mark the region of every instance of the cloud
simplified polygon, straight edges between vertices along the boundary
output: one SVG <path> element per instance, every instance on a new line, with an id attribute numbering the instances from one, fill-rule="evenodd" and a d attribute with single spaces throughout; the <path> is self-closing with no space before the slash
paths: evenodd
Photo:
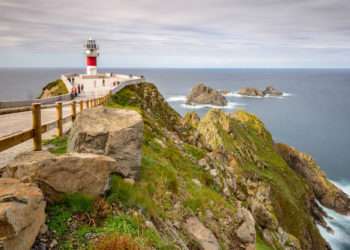
<path id="1" fill-rule="evenodd" d="M 75 59 L 68 62 L 77 66 L 80 62 L 82 43 L 91 36 L 97 39 L 104 54 L 103 64 L 122 67 L 125 60 L 132 66 L 200 66 L 210 66 L 211 59 L 213 64 L 225 67 L 241 65 L 246 66 L 277 65 L 313 66 L 332 66 L 333 62 L 343 64 L 338 66 L 348 66 L 350 45 L 350 20 L 348 16 L 350 9 L 350 2 L 341 0 L 183 0 L 172 1 L 152 0 L 119 1 L 113 0 L 98 1 L 86 0 L 62 0 L 58 1 L 36 0 L 27 1 L 15 0 L 1 0 L 0 5 L 0 50 L 14 65 L 19 54 L 29 58 L 16 63 L 36 64 L 30 60 L 33 54 L 41 56 L 41 63 L 56 65 L 51 61 L 60 58 L 57 66 L 64 66 L 63 54 Z M 149 58 L 158 59 L 152 62 L 146 62 Z"/>

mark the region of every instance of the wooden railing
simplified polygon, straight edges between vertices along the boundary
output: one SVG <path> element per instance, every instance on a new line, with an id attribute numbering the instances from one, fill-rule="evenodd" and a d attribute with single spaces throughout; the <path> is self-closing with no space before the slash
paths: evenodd
<path id="1" fill-rule="evenodd" d="M 64 102 L 58 102 L 55 104 L 47 105 L 43 105 L 39 103 L 33 103 L 31 107 L 27 107 L 17 108 L 17 112 L 29 111 L 30 109 L 32 112 L 32 128 L 27 130 L 23 131 L 0 138 L 0 152 L 1 152 L 12 147 L 31 139 L 33 139 L 33 145 L 35 151 L 40 151 L 42 148 L 42 134 L 46 132 L 55 128 L 57 129 L 57 136 L 63 136 L 63 125 L 68 122 L 75 120 L 77 115 L 77 109 L 81 112 L 85 109 L 92 108 L 101 105 L 105 105 L 108 101 L 110 97 L 112 92 L 105 96 L 92 99 L 80 100 L 79 102 L 73 101 L 62 103 Z M 41 109 L 56 108 L 56 119 L 52 121 L 42 124 L 41 117 Z M 71 106 L 71 114 L 63 116 L 63 107 Z M 15 113 L 16 111 L 15 109 L 10 113 Z"/>

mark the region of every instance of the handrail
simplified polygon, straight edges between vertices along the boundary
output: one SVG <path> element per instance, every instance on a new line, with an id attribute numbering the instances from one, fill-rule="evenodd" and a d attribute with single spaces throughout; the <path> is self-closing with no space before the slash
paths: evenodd
<path id="1" fill-rule="evenodd" d="M 34 151 L 38 151 L 42 149 L 42 134 L 57 127 L 57 135 L 60 136 L 63 134 L 63 124 L 72 121 L 76 118 L 76 114 L 81 112 L 85 109 L 89 109 L 101 105 L 105 105 L 109 100 L 111 96 L 125 87 L 131 85 L 138 84 L 144 81 L 144 77 L 136 79 L 133 79 L 122 82 L 109 91 L 107 95 L 95 98 L 76 101 L 74 100 L 65 102 L 59 101 L 54 104 L 50 104 L 34 103 L 30 106 L 19 107 L 6 109 L 0 109 L 0 115 L 6 114 L 17 113 L 28 111 L 32 111 L 32 129 L 27 129 L 27 130 L 0 137 L 0 152 L 24 142 L 33 138 Z M 51 108 L 56 108 L 56 119 L 52 121 L 42 124 L 41 119 L 41 110 Z M 66 107 L 71 106 L 71 113 L 63 117 L 62 107 Z"/>
<path id="2" fill-rule="evenodd" d="M 47 132 L 52 129 L 57 128 L 57 135 L 60 136 L 63 134 L 63 127 L 62 125 L 75 119 L 78 109 L 80 113 L 85 109 L 93 108 L 101 105 L 105 105 L 108 101 L 111 96 L 111 92 L 108 95 L 92 99 L 89 99 L 89 101 L 82 100 L 78 101 L 80 102 L 72 101 L 66 103 L 58 102 L 53 105 L 43 105 L 39 103 L 34 103 L 30 108 L 26 107 L 25 111 L 32 111 L 33 127 L 24 131 L 14 133 L 6 136 L 0 137 L 0 152 L 1 152 L 28 140 L 33 139 L 34 150 L 38 151 L 42 149 L 42 134 Z M 55 107 L 57 111 L 55 120 L 48 122 L 44 124 L 41 123 L 41 110 L 43 109 L 52 108 Z M 71 106 L 71 113 L 63 117 L 62 114 L 62 106 Z M 23 112 L 23 109 L 19 109 L 21 110 L 17 112 Z"/>

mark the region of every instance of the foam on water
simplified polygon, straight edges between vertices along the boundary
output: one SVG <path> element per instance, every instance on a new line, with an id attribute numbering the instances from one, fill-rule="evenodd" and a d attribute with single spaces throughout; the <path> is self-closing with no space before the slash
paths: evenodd
<path id="1" fill-rule="evenodd" d="M 186 96 L 178 95 L 180 96 L 172 96 L 166 99 L 167 102 L 185 102 L 186 100 Z"/>
<path id="2" fill-rule="evenodd" d="M 233 109 L 238 106 L 244 106 L 244 104 L 235 102 L 227 102 L 229 103 L 225 106 L 222 106 L 206 104 L 196 104 L 190 105 L 192 104 L 186 104 L 186 96 L 182 95 L 179 95 L 175 96 L 171 96 L 166 99 L 167 102 L 181 102 L 181 107 L 188 109 L 199 109 L 208 108 L 227 109 Z"/>
<path id="3" fill-rule="evenodd" d="M 233 92 L 229 92 L 225 94 L 224 95 L 224 96 L 229 97 L 246 98 L 261 99 L 265 98 L 269 98 L 284 99 L 282 98 L 292 96 L 292 94 L 291 93 L 283 92 L 282 96 L 274 96 L 270 95 L 262 96 L 248 96 L 239 94 L 238 90 Z"/>
<path id="4" fill-rule="evenodd" d="M 324 207 L 320 205 L 330 218 L 324 218 L 328 224 L 333 230 L 335 232 L 329 232 L 321 226 L 318 226 L 321 234 L 331 246 L 335 250 L 343 250 L 350 249 L 350 216 L 341 215 L 330 209 Z M 337 182 L 332 182 L 346 193 L 350 196 L 350 183 L 342 182 L 343 181 Z"/>
<path id="5" fill-rule="evenodd" d="M 245 105 L 241 103 L 231 102 L 227 102 L 229 103 L 225 106 L 221 106 L 206 104 L 198 104 L 194 105 L 186 104 L 185 103 L 181 104 L 182 107 L 188 109 L 198 109 L 209 108 L 226 109 L 233 109 L 237 107 L 238 106 L 243 106 Z"/>

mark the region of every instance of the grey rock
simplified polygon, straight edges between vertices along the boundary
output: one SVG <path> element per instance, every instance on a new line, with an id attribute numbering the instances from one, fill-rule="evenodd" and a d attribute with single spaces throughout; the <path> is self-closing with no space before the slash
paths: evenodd
<path id="1" fill-rule="evenodd" d="M 68 150 L 72 152 L 102 154 L 109 156 L 116 160 L 120 170 L 120 174 L 125 177 L 135 178 L 138 176 L 141 164 L 141 151 L 143 136 L 143 120 L 140 114 L 135 111 L 130 110 L 116 109 L 101 107 L 86 110 L 79 114 L 72 127 L 69 137 Z"/>
<path id="2" fill-rule="evenodd" d="M 34 182 L 38 184 L 47 198 L 51 201 L 59 200 L 61 195 L 65 193 L 74 193 L 79 192 L 94 197 L 104 194 L 105 191 L 109 189 L 110 183 L 110 175 L 113 173 L 118 173 L 118 166 L 115 160 L 109 157 L 101 155 L 72 153 L 60 156 L 57 156 L 45 151 L 33 152 L 24 153 L 18 156 L 10 163 L 5 168 L 3 176 L 19 179 L 28 182 Z"/>
<path id="3" fill-rule="evenodd" d="M 0 178 L 0 246 L 2 246 L 4 250 L 30 250 L 36 238 L 40 231 L 40 229 L 45 222 L 45 211 L 46 203 L 43 195 L 40 189 L 35 184 L 23 183 L 18 180 L 10 178 Z"/>
<path id="4" fill-rule="evenodd" d="M 200 222 L 197 217 L 189 217 L 186 221 L 184 225 L 184 228 L 191 238 L 197 242 L 203 250 L 219 250 L 220 248 L 219 244 L 216 238 L 213 233 Z"/>
<path id="5" fill-rule="evenodd" d="M 236 234 L 239 239 L 242 243 L 255 243 L 256 237 L 255 225 L 255 221 L 252 215 L 247 209 L 243 208 L 238 208 L 238 210 L 237 214 L 238 220 L 242 220 L 240 225 L 236 231 Z"/>
<path id="6" fill-rule="evenodd" d="M 195 85 L 192 89 L 190 93 L 187 97 L 187 99 L 186 103 L 191 105 L 196 104 L 207 104 L 219 106 L 223 106 L 227 105 L 227 100 L 219 91 L 215 90 L 212 88 L 207 86 L 202 83 Z"/>

